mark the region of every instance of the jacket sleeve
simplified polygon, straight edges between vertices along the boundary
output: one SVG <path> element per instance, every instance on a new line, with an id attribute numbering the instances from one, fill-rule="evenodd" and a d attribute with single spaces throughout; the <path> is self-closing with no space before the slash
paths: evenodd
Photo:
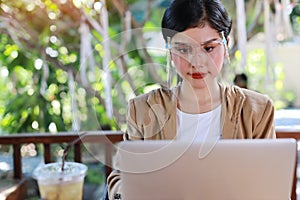
<path id="1" fill-rule="evenodd" d="M 127 129 L 125 133 L 124 134 L 124 140 L 142 140 L 142 135 L 141 130 L 138 125 L 137 123 L 136 116 L 136 110 L 134 100 L 130 100 L 128 105 L 127 124 Z M 118 162 L 119 156 L 119 155 L 118 151 L 117 151 L 114 162 L 115 164 L 114 169 L 108 177 L 107 179 L 109 200 L 118 199 L 119 199 L 121 195 L 121 178 L 120 180 L 121 173 L 118 166 L 119 160 Z"/>
<path id="2" fill-rule="evenodd" d="M 122 194 L 121 193 L 120 190 L 121 190 L 120 183 L 121 185 L 120 175 L 120 171 L 118 170 L 113 170 L 107 179 L 108 189 L 108 195 L 110 200 L 118 199 L 117 196 Z"/>
<path id="3" fill-rule="evenodd" d="M 276 138 L 276 136 L 274 124 L 274 107 L 272 101 L 269 99 L 268 99 L 262 111 L 262 114 L 258 123 L 257 124 L 253 133 L 254 138 Z"/>
<path id="4" fill-rule="evenodd" d="M 127 120 L 127 129 L 125 133 L 124 139 L 133 140 L 140 140 L 143 138 L 142 127 L 137 122 L 137 114 L 135 102 L 132 98 L 132 100 L 130 100 L 128 105 Z"/>

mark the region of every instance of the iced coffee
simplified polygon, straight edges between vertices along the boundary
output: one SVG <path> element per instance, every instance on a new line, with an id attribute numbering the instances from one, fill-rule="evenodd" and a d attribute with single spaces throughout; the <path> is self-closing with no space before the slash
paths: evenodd
<path id="1" fill-rule="evenodd" d="M 84 178 L 87 172 L 87 168 L 84 164 L 73 162 L 66 162 L 63 169 L 61 163 L 51 163 L 37 168 L 34 172 L 34 176 L 37 180 L 41 198 L 47 200 L 83 200 L 83 188 Z"/>

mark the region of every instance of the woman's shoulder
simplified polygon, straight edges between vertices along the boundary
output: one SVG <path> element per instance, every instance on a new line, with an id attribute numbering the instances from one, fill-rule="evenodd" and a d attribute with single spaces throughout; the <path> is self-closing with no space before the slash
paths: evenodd
<path id="1" fill-rule="evenodd" d="M 241 88 L 237 86 L 232 85 L 230 86 L 225 86 L 225 95 L 230 98 L 233 99 L 238 99 L 242 100 L 246 103 L 260 105 L 260 104 L 263 105 L 270 104 L 272 105 L 273 103 L 271 99 L 268 95 L 260 93 L 256 91 L 248 89 Z"/>
<path id="2" fill-rule="evenodd" d="M 264 105 L 269 103 L 272 104 L 272 101 L 270 97 L 266 94 L 261 93 L 253 90 L 248 89 L 238 88 L 242 91 L 246 98 L 246 101 L 248 101 L 252 103 L 261 104 L 263 104 Z"/>
<path id="3" fill-rule="evenodd" d="M 139 102 L 144 102 L 146 101 L 155 102 L 170 101 L 173 95 L 172 95 L 175 88 L 173 89 L 172 89 L 165 87 L 162 86 L 162 87 L 154 89 L 146 93 L 142 94 L 139 95 L 131 99 L 130 100 L 130 101 Z"/>

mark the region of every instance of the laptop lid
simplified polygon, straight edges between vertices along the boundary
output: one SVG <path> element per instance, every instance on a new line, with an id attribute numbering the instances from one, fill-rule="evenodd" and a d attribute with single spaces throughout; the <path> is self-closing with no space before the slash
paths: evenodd
<path id="1" fill-rule="evenodd" d="M 278 200 L 289 199 L 291 192 L 297 147 L 295 139 L 255 139 L 253 140 L 220 140 L 214 143 L 187 143 L 169 140 L 165 141 L 126 141 L 119 144 L 121 178 L 122 182 L 122 199 L 128 200 L 143 199 L 178 199 L 182 200 L 199 199 L 216 200 L 225 199 L 232 200 L 236 199 L 251 200 Z"/>

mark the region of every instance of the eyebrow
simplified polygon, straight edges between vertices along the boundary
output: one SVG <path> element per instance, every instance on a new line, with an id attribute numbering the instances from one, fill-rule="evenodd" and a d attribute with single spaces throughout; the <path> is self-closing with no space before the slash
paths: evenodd
<path id="1" fill-rule="evenodd" d="M 209 44 L 212 42 L 217 41 L 222 39 L 218 38 L 214 38 L 212 39 L 211 39 L 207 41 L 203 42 L 200 44 L 201 46 Z M 188 45 L 192 46 L 194 44 L 183 42 L 174 42 L 175 45 L 183 45 L 187 46 Z"/>
<path id="2" fill-rule="evenodd" d="M 174 42 L 175 45 L 183 45 L 188 46 L 186 45 L 191 45 L 193 44 L 182 42 Z"/>
<path id="3" fill-rule="evenodd" d="M 212 39 L 211 39 L 202 43 L 201 44 L 201 45 L 205 45 L 215 41 L 221 40 L 222 39 L 214 38 Z"/>

